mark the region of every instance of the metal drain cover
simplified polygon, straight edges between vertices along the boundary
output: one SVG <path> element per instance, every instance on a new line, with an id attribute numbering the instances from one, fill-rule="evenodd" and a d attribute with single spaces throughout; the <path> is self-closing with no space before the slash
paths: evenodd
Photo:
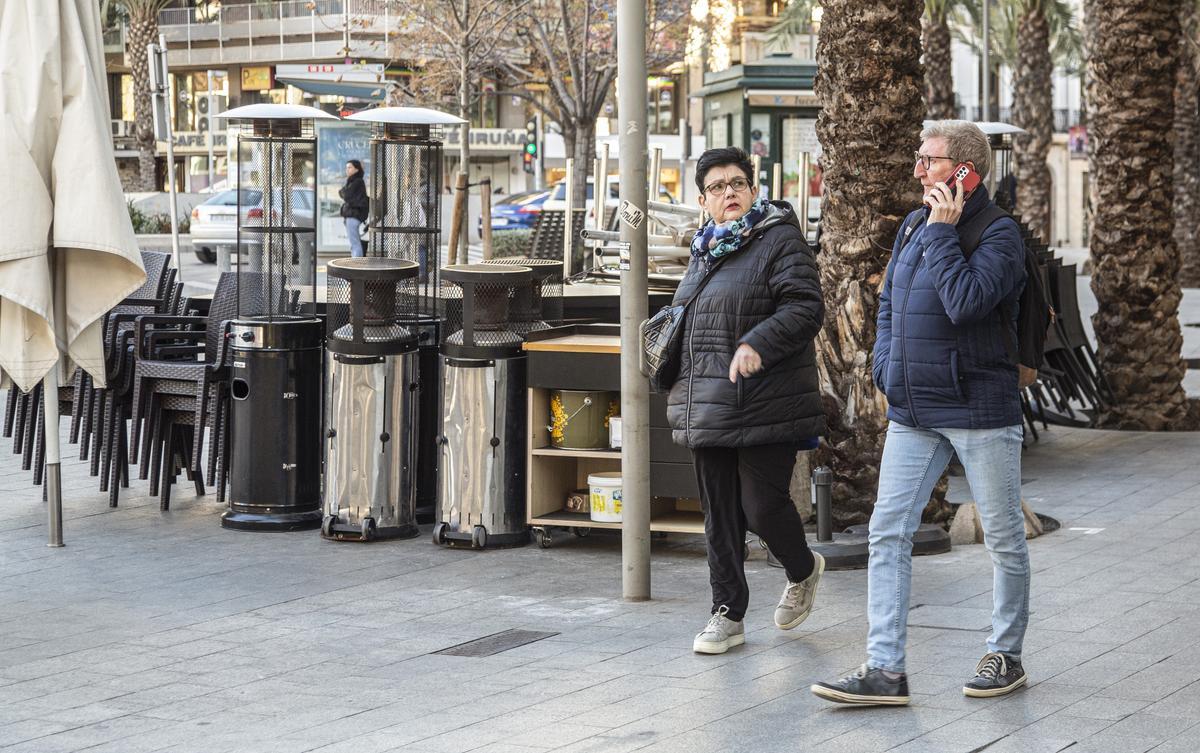
<path id="1" fill-rule="evenodd" d="M 511 629 L 436 651 L 434 654 L 470 657 L 483 657 L 490 656 L 551 637 L 560 634 L 555 632 L 545 632 L 515 629 Z"/>

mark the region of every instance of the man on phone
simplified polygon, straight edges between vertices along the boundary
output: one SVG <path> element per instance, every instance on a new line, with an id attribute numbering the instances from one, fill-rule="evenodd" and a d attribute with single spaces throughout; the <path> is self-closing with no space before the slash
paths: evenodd
<path id="1" fill-rule="evenodd" d="M 1023 242 L 1015 220 L 996 210 L 982 181 L 988 175 L 991 154 L 986 135 L 971 122 L 938 121 L 923 129 L 913 174 L 921 182 L 925 204 L 902 222 L 881 294 L 873 359 L 874 383 L 887 396 L 889 425 L 881 462 L 877 499 L 869 527 L 868 619 L 867 660 L 859 670 L 836 681 L 812 685 L 814 695 L 840 703 L 902 705 L 910 702 L 905 667 L 906 629 L 910 598 L 912 537 L 934 487 L 954 453 L 958 454 L 976 502 L 994 569 L 992 631 L 985 654 L 962 689 L 970 697 L 1006 695 L 1027 683 L 1020 656 L 1028 618 L 1030 569 L 1020 502 L 1020 460 L 1022 433 L 1017 367 L 1004 343 L 1016 341 L 1017 304 L 1025 282 Z"/>

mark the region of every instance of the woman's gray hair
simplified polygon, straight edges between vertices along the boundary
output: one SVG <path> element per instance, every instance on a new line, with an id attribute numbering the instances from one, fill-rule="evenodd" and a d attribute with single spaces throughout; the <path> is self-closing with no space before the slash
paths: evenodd
<path id="1" fill-rule="evenodd" d="M 978 126 L 971 122 L 959 120 L 942 120 L 929 123 L 922 131 L 920 137 L 923 142 L 932 138 L 943 138 L 947 145 L 947 154 L 943 155 L 951 158 L 958 162 L 971 162 L 981 179 L 985 179 L 990 171 L 991 163 L 991 149 L 987 137 Z"/>

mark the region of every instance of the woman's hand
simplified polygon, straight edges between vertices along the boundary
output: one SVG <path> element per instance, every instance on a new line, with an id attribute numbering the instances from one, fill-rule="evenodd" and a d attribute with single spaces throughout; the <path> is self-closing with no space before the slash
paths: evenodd
<path id="1" fill-rule="evenodd" d="M 730 364 L 729 375 L 730 382 L 737 382 L 737 376 L 748 377 L 762 370 L 762 363 L 760 355 L 749 345 L 742 343 L 736 350 Z"/>

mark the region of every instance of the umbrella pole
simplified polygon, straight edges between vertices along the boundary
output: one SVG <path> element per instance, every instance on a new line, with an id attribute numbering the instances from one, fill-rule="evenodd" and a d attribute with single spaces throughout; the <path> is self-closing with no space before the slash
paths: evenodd
<path id="1" fill-rule="evenodd" d="M 63 547 L 60 459 L 59 409 L 58 394 L 58 367 L 56 363 L 43 378 L 45 449 L 48 521 L 49 537 L 47 545 L 51 547 Z"/>

